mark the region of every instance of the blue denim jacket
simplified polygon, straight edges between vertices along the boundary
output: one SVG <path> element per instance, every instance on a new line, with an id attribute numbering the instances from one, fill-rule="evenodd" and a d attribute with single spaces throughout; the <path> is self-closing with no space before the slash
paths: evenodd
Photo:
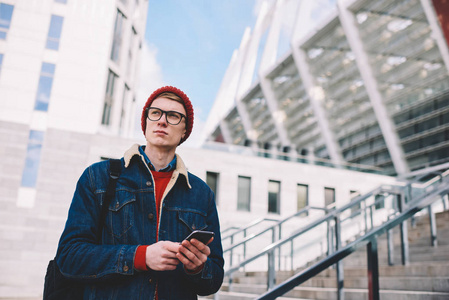
<path id="1" fill-rule="evenodd" d="M 138 149 L 139 145 L 134 145 L 122 159 L 124 167 L 117 183 L 115 196 L 111 201 L 102 234 L 102 244 L 97 244 L 97 226 L 109 176 L 109 161 L 96 163 L 87 168 L 79 179 L 69 212 L 65 228 L 59 243 L 56 260 L 61 271 L 65 276 L 85 282 L 84 299 L 154 299 L 155 289 L 157 285 L 159 300 L 197 299 L 197 295 L 208 295 L 217 292 L 223 281 L 223 268 L 224 262 L 219 223 L 213 192 L 202 180 L 187 171 L 181 158 L 177 155 L 177 166 L 163 196 L 160 214 L 159 239 L 180 242 L 194 229 L 204 229 L 215 232 L 215 238 L 209 245 L 211 252 L 204 267 L 200 273 L 192 275 L 186 273 L 181 263 L 174 271 L 138 271 L 133 268 L 136 250 L 139 245 L 149 245 L 156 242 L 156 210 L 154 198 L 154 181 L 148 167 Z"/>

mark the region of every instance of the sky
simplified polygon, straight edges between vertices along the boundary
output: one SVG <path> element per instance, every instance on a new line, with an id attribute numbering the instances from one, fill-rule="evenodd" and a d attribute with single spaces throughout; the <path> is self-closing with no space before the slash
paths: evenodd
<path id="1" fill-rule="evenodd" d="M 184 144 L 191 147 L 198 147 L 201 135 L 201 131 L 209 113 L 234 50 L 239 48 L 245 28 L 254 26 L 256 19 L 256 13 L 260 0 L 149 0 L 145 40 L 142 46 L 139 89 L 137 93 L 137 110 L 139 111 L 150 94 L 159 87 L 166 85 L 176 86 L 185 92 L 192 102 L 195 112 L 194 128 L 192 134 Z M 135 130 L 141 136 L 141 129 Z"/>

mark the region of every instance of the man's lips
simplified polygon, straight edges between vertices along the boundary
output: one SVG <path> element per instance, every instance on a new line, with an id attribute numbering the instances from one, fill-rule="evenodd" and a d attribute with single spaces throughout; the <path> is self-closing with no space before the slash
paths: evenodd
<path id="1" fill-rule="evenodd" d="M 168 134 L 164 131 L 158 130 L 154 131 L 152 131 L 156 134 L 161 134 L 166 135 Z"/>

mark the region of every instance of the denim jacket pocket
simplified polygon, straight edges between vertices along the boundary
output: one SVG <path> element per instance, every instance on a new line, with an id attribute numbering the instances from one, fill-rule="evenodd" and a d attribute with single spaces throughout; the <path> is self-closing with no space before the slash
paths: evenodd
<path id="1" fill-rule="evenodd" d="M 191 210 L 178 210 L 178 222 L 180 231 L 180 235 L 181 240 L 188 236 L 192 231 L 197 230 L 207 230 L 206 215 L 200 212 Z"/>
<path id="2" fill-rule="evenodd" d="M 112 235 L 116 238 L 122 239 L 127 232 L 131 229 L 134 224 L 134 214 L 136 198 L 134 194 L 129 191 L 125 190 L 117 190 L 114 197 L 109 205 L 108 219 L 107 223 Z"/>

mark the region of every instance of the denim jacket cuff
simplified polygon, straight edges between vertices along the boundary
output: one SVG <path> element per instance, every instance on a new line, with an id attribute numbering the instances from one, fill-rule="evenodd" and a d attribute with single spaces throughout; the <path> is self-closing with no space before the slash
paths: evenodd
<path id="1" fill-rule="evenodd" d="M 128 275 L 132 275 L 134 272 L 134 259 L 136 251 L 138 246 L 123 246 L 120 250 L 119 256 L 118 259 L 116 266 L 117 266 L 117 272 L 121 274 Z"/>

